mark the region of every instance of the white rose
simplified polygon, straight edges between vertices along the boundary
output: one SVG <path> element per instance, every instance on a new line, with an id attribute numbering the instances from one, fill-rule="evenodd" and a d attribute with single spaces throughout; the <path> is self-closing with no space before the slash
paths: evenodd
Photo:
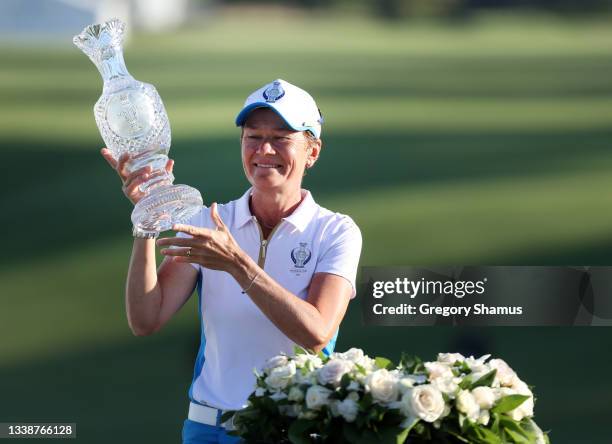
<path id="1" fill-rule="evenodd" d="M 445 410 L 445 403 L 441 392 L 430 384 L 426 384 L 412 388 L 405 392 L 402 398 L 400 408 L 403 414 L 409 418 L 415 417 L 431 423 L 439 419 L 443 414 Z"/>
<path id="2" fill-rule="evenodd" d="M 288 396 L 288 400 L 291 401 L 296 402 L 300 402 L 304 399 L 304 395 L 303 391 L 299 388 L 294 386 L 289 391 Z"/>
<path id="3" fill-rule="evenodd" d="M 300 368 L 305 367 L 310 370 L 313 370 L 322 366 L 322 362 L 321 358 L 316 355 L 308 354 L 300 354 L 294 357 L 294 359 L 297 367 Z"/>
<path id="4" fill-rule="evenodd" d="M 414 379 L 409 377 L 401 377 L 398 381 L 398 388 L 401 394 L 404 394 L 405 392 L 413 387 L 415 383 Z"/>
<path id="5" fill-rule="evenodd" d="M 472 356 L 465 359 L 465 362 L 472 372 L 473 373 L 480 373 L 481 376 L 487 373 L 491 370 L 488 364 L 485 364 L 485 361 L 491 356 L 488 354 L 476 359 Z"/>
<path id="6" fill-rule="evenodd" d="M 481 424 L 486 426 L 489 422 L 490 419 L 490 415 L 489 411 L 485 410 L 483 411 L 481 411 L 478 417 L 477 422 L 479 424 Z"/>
<path id="7" fill-rule="evenodd" d="M 291 379 L 296 373 L 295 363 L 292 361 L 286 365 L 278 367 L 272 368 L 269 373 L 264 382 L 271 388 L 276 390 L 285 388 Z"/>
<path id="8" fill-rule="evenodd" d="M 450 367 L 442 363 L 436 362 L 426 362 L 424 365 L 428 373 L 429 379 L 431 381 L 435 379 L 442 378 L 446 379 L 455 377 Z"/>
<path id="9" fill-rule="evenodd" d="M 491 409 L 494 404 L 496 399 L 495 392 L 490 387 L 480 386 L 472 390 L 472 394 L 474 397 L 476 402 L 479 406 L 480 409 L 487 410 Z"/>
<path id="10" fill-rule="evenodd" d="M 267 360 L 264 366 L 264 371 L 268 372 L 274 368 L 284 366 L 289 362 L 287 356 L 281 355 L 277 355 Z"/>
<path id="11" fill-rule="evenodd" d="M 503 387 L 499 388 L 495 388 L 494 391 L 496 395 L 496 401 L 505 396 L 517 394 L 517 393 L 514 389 L 507 387 Z"/>
<path id="12" fill-rule="evenodd" d="M 513 410 L 507 413 L 515 420 L 519 421 L 526 417 L 532 417 L 534 413 L 534 403 L 533 394 L 526 384 L 522 381 L 517 378 L 517 380 L 512 388 L 518 394 L 529 396 L 523 403 Z"/>
<path id="13" fill-rule="evenodd" d="M 385 369 L 379 369 L 369 374 L 365 379 L 365 390 L 370 392 L 374 400 L 383 403 L 389 403 L 393 401 L 397 398 L 399 390 L 397 380 L 398 379 Z"/>
<path id="14" fill-rule="evenodd" d="M 367 371 L 365 372 L 370 372 L 375 370 L 379 367 L 376 366 L 375 359 L 371 358 L 364 354 L 363 358 L 356 362 L 356 364 L 362 367 Z"/>
<path id="15" fill-rule="evenodd" d="M 450 376 L 452 377 L 440 378 L 435 379 L 430 383 L 435 387 L 443 393 L 453 398 L 458 389 L 461 378 L 454 377 Z"/>
<path id="16" fill-rule="evenodd" d="M 281 391 L 277 391 L 273 393 L 269 397 L 275 401 L 277 401 L 282 400 L 287 398 L 287 394 Z"/>
<path id="17" fill-rule="evenodd" d="M 527 429 L 532 431 L 536 434 L 536 439 L 535 444 L 546 444 L 547 441 L 546 441 L 544 433 L 536 423 L 531 419 L 528 422 L 526 426 Z"/>
<path id="18" fill-rule="evenodd" d="M 507 387 L 513 386 L 518 379 L 517 375 L 514 371 L 506 362 L 501 359 L 492 359 L 489 363 L 489 365 L 492 369 L 496 369 L 496 378 L 502 386 Z"/>
<path id="19" fill-rule="evenodd" d="M 347 398 L 337 404 L 337 409 L 340 415 L 348 422 L 353 422 L 357 416 L 359 408 L 357 402 L 347 397 Z"/>
<path id="20" fill-rule="evenodd" d="M 469 379 L 473 382 L 475 382 L 487 374 L 492 370 L 487 367 L 482 367 L 478 370 L 474 371 L 470 374 L 469 375 Z"/>
<path id="21" fill-rule="evenodd" d="M 458 394 L 456 400 L 456 404 L 457 410 L 464 414 L 469 419 L 474 422 L 476 422 L 479 416 L 480 412 L 479 406 L 471 392 L 465 390 L 461 390 Z"/>
<path id="22" fill-rule="evenodd" d="M 309 387 L 306 393 L 305 400 L 307 407 L 314 410 L 317 410 L 329 403 L 329 396 L 332 392 L 332 391 L 324 387 L 318 385 L 314 385 Z"/>
<path id="23" fill-rule="evenodd" d="M 352 348 L 347 351 L 343 353 L 333 353 L 332 357 L 341 359 L 348 360 L 354 363 L 358 363 L 363 359 L 365 355 L 362 349 L 356 348 Z"/>
<path id="24" fill-rule="evenodd" d="M 439 353 L 438 356 L 438 362 L 439 362 L 451 365 L 458 361 L 461 362 L 465 360 L 465 357 L 459 353 Z"/>
<path id="25" fill-rule="evenodd" d="M 265 389 L 261 387 L 257 387 L 255 391 L 255 396 L 260 397 L 264 396 L 265 392 Z"/>
<path id="26" fill-rule="evenodd" d="M 340 359 L 330 359 L 324 366 L 317 370 L 317 378 L 320 384 L 324 385 L 327 384 L 331 384 L 336 387 L 340 384 L 343 375 L 350 372 L 354 365 L 351 361 Z"/>
<path id="27" fill-rule="evenodd" d="M 305 384 L 312 385 L 317 384 L 316 375 L 317 374 L 313 371 L 308 371 L 304 373 L 303 373 L 302 369 L 298 369 L 294 377 L 294 382 L 298 384 Z"/>

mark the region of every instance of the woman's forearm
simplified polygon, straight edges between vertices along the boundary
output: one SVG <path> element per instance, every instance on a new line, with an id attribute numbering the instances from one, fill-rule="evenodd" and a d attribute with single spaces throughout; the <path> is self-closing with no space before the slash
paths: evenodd
<path id="1" fill-rule="evenodd" d="M 288 291 L 267 274 L 247 255 L 243 255 L 237 262 L 231 273 L 243 290 L 247 288 L 247 294 L 264 314 L 290 339 L 300 346 L 319 352 L 326 344 L 331 333 L 322 316 L 315 306 Z M 254 283 L 252 279 L 257 276 Z"/>
<path id="2" fill-rule="evenodd" d="M 158 283 L 155 249 L 155 239 L 135 239 L 131 256 L 126 285 L 126 311 L 129 325 L 134 334 L 139 336 L 151 334 L 156 328 L 161 307 L 162 297 L 161 288 Z"/>

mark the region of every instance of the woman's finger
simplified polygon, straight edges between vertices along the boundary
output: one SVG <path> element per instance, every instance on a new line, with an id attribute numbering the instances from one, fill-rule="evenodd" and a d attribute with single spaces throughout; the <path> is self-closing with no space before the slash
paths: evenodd
<path id="1" fill-rule="evenodd" d="M 127 163 L 130 158 L 129 154 L 127 153 L 123 153 L 119 158 L 117 164 L 117 171 L 124 182 L 130 174 L 127 168 Z"/>
<path id="2" fill-rule="evenodd" d="M 202 228 L 196 227 L 190 225 L 182 224 L 175 224 L 171 227 L 173 231 L 180 232 L 193 236 L 195 236 L 207 238 L 211 238 L 214 232 L 214 231 L 206 228 Z"/>
<path id="3" fill-rule="evenodd" d="M 166 165 L 166 170 L 168 173 L 172 173 L 173 171 L 174 164 L 174 160 L 173 159 L 169 159 Z"/>
<path id="4" fill-rule="evenodd" d="M 101 148 L 101 153 L 104 158 L 114 170 L 115 169 L 117 168 L 117 162 L 114 158 L 111 152 L 108 148 Z"/>
<path id="5" fill-rule="evenodd" d="M 141 182 L 139 181 L 135 181 L 128 187 L 124 186 L 123 191 L 126 197 L 135 205 L 144 195 L 140 188 Z"/>
<path id="6" fill-rule="evenodd" d="M 161 238 L 156 241 L 156 246 L 166 246 L 187 247 L 192 247 L 194 244 L 194 238 L 170 237 L 166 238 Z"/>
<path id="7" fill-rule="evenodd" d="M 151 168 L 150 166 L 146 166 L 129 174 L 129 176 L 125 179 L 124 184 L 125 187 L 131 187 L 133 182 L 139 179 L 139 184 L 146 181 L 146 180 L 150 179 Z"/>
<path id="8" fill-rule="evenodd" d="M 195 255 L 195 251 L 193 248 L 189 247 L 190 248 L 167 248 L 160 250 L 160 253 L 166 256 L 170 256 L 174 257 L 176 256 L 187 257 L 191 257 Z"/>
<path id="9" fill-rule="evenodd" d="M 211 206 L 211 217 L 213 221 L 218 229 L 224 229 L 225 225 L 222 220 L 218 212 L 217 203 L 213 202 Z"/>

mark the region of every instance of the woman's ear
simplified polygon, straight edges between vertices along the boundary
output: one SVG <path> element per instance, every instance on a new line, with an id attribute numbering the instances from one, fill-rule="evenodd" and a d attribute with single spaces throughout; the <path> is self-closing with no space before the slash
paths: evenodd
<path id="1" fill-rule="evenodd" d="M 315 163 L 318 159 L 322 146 L 321 139 L 317 139 L 309 141 L 308 154 L 306 164 L 306 168 L 311 168 Z"/>

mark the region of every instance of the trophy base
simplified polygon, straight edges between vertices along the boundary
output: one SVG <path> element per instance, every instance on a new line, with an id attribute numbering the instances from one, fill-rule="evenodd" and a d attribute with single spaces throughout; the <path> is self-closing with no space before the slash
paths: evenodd
<path id="1" fill-rule="evenodd" d="M 185 222 L 201 210 L 203 203 L 200 193 L 195 189 L 186 185 L 171 185 L 169 186 L 160 186 L 152 189 L 150 193 L 139 201 L 132 212 L 131 219 L 134 225 L 142 231 L 150 233 L 160 232 L 170 230 L 173 224 Z"/>

